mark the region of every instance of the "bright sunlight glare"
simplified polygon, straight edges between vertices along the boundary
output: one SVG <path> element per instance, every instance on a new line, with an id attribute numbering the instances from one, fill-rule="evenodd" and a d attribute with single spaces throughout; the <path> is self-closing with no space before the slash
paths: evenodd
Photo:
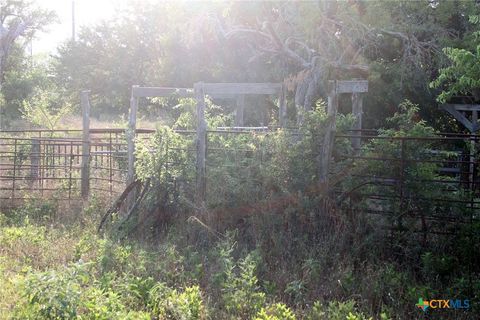
<path id="1" fill-rule="evenodd" d="M 54 10 L 58 16 L 58 23 L 52 25 L 44 32 L 40 34 L 33 40 L 32 47 L 33 53 L 45 53 L 54 51 L 58 44 L 72 37 L 72 8 L 74 5 L 75 26 L 76 34 L 80 31 L 82 26 L 87 26 L 112 17 L 116 11 L 125 5 L 128 0 L 35 0 L 42 7 Z"/>

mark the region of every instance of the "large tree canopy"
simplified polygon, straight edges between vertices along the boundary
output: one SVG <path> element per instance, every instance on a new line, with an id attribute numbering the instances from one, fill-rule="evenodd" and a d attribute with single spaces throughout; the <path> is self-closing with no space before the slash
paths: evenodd
<path id="1" fill-rule="evenodd" d="M 443 47 L 472 48 L 472 25 L 468 20 L 470 15 L 480 13 L 475 1 L 370 1 L 352 0 L 348 1 L 208 2 L 168 2 L 131 0 L 128 6 L 111 19 L 81 29 L 76 42 L 68 41 L 59 47 L 51 66 L 58 89 L 67 102 L 77 104 L 79 90 L 88 89 L 92 92 L 93 114 L 107 113 L 122 114 L 128 111 L 130 87 L 135 85 L 190 87 L 196 81 L 227 82 L 285 82 L 290 90 L 288 113 L 292 123 L 296 122 L 296 111 L 312 108 L 320 98 L 325 98 L 326 81 L 334 79 L 368 78 L 370 89 L 366 97 L 364 122 L 366 127 L 378 127 L 393 113 L 400 102 L 407 99 L 422 106 L 419 112 L 430 123 L 441 129 L 448 129 L 452 124 L 438 112 L 436 98 L 441 88 L 431 89 L 428 84 L 438 76 L 438 70 L 449 65 L 449 60 L 443 51 Z M 29 37 L 52 18 L 34 5 L 30 1 L 3 1 L 3 34 L 21 29 L 24 36 Z M 7 95 L 12 110 L 23 104 L 10 101 L 25 99 Z M 21 63 L 11 63 L 13 74 L 24 69 Z M 348 111 L 346 101 L 343 97 L 340 102 L 341 110 Z M 4 52 L 15 50 L 11 45 Z"/>
<path id="2" fill-rule="evenodd" d="M 441 48 L 462 41 L 469 28 L 468 15 L 479 10 L 473 1 L 391 1 L 345 1 L 253 2 L 166 3 L 133 1 L 129 10 L 114 19 L 83 30 L 77 43 L 68 43 L 60 48 L 56 67 L 58 79 L 75 96 L 80 89 L 91 89 L 98 107 L 125 112 L 128 107 L 129 89 L 132 84 L 183 86 L 190 86 L 196 81 L 286 81 L 292 91 L 292 109 L 310 109 L 320 97 L 324 97 L 326 80 L 348 78 L 369 78 L 371 88 L 367 98 L 366 122 L 370 126 L 376 126 L 395 111 L 395 106 L 406 98 L 423 105 L 422 114 L 431 122 L 438 122 L 435 99 L 436 91 L 429 90 L 428 83 L 436 76 L 438 68 L 446 63 Z"/>
<path id="3" fill-rule="evenodd" d="M 42 30 L 55 19 L 55 15 L 53 11 L 43 9 L 35 5 L 34 1 L 28 0 L 1 0 L 0 3 L 0 84 L 3 81 L 7 60 L 14 44 L 15 40 L 22 36 L 28 39 L 33 37 L 35 33 Z"/>
<path id="4" fill-rule="evenodd" d="M 36 33 L 45 29 L 47 25 L 54 21 L 56 17 L 53 11 L 43 9 L 36 5 L 34 1 L 26 0 L 0 0 L 0 116 L 0 128 L 4 127 L 5 120 L 6 116 L 11 119 L 20 117 L 22 107 L 24 100 L 30 97 L 35 89 L 44 82 L 46 75 L 43 73 L 38 73 L 40 69 L 34 68 L 32 61 L 28 62 L 25 53 L 25 45 L 34 37 Z"/>

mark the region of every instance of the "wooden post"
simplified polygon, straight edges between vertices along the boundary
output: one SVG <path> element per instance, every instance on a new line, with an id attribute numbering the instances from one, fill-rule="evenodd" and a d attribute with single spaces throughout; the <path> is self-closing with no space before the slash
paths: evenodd
<path id="1" fill-rule="evenodd" d="M 138 105 L 138 98 L 134 96 L 133 92 L 135 87 L 140 87 L 136 85 L 132 87 L 132 93 L 130 101 L 130 107 L 128 128 L 127 135 L 127 151 L 128 165 L 127 182 L 127 186 L 134 181 L 135 177 L 135 144 L 136 122 L 137 111 Z"/>
<path id="2" fill-rule="evenodd" d="M 205 119 L 205 104 L 203 86 L 202 82 L 194 84 L 195 95 L 197 102 L 196 108 L 197 114 L 197 123 L 196 152 L 197 150 L 196 159 L 196 172 L 197 176 L 196 187 L 196 201 L 197 209 L 201 210 L 204 206 L 206 193 L 206 154 L 207 132 L 207 127 Z"/>
<path id="3" fill-rule="evenodd" d="M 34 137 L 31 141 L 31 149 L 30 153 L 31 165 L 31 173 L 30 175 L 33 180 L 37 180 L 39 176 L 40 158 L 40 140 Z"/>
<path id="4" fill-rule="evenodd" d="M 30 170 L 30 174 L 31 182 L 33 183 L 38 180 L 39 176 L 40 162 L 40 140 L 35 138 L 31 140 L 30 162 L 31 165 Z"/>
<path id="5" fill-rule="evenodd" d="M 236 101 L 235 121 L 234 123 L 235 127 L 240 127 L 244 126 L 244 116 L 245 100 L 245 96 L 243 95 L 238 95 Z"/>
<path id="6" fill-rule="evenodd" d="M 352 145 L 355 151 L 358 152 L 361 146 L 361 133 L 362 125 L 363 103 L 363 97 L 361 93 L 355 92 L 352 95 L 352 112 L 356 121 L 353 124 L 352 129 L 354 130 L 353 135 L 359 137 L 352 138 Z"/>
<path id="7" fill-rule="evenodd" d="M 328 184 L 329 165 L 332 154 L 334 142 L 336 127 L 336 117 L 338 106 L 338 98 L 336 81 L 329 81 L 329 87 L 328 102 L 327 111 L 328 121 L 324 138 L 322 149 L 322 154 L 320 155 L 319 172 L 319 182 L 324 184 Z"/>
<path id="8" fill-rule="evenodd" d="M 90 125 L 89 116 L 90 112 L 89 93 L 88 89 L 81 92 L 81 103 L 83 119 L 82 144 L 82 151 L 81 174 L 81 195 L 84 200 L 88 199 L 89 191 L 90 173 L 89 168 L 90 170 Z"/>
<path id="9" fill-rule="evenodd" d="M 286 127 L 287 123 L 287 107 L 286 92 L 286 88 L 285 84 L 282 84 L 279 95 L 279 123 L 280 127 Z"/>

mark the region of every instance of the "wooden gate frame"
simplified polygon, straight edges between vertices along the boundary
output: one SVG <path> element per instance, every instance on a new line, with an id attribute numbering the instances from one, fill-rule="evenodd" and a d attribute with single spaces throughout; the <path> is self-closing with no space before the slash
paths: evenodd
<path id="1" fill-rule="evenodd" d="M 184 98 L 193 98 L 194 93 L 192 88 L 182 88 L 160 87 L 141 87 L 137 85 L 133 85 L 131 91 L 130 108 L 127 135 L 127 155 L 128 163 L 127 182 L 127 186 L 134 182 L 135 176 L 135 155 L 134 157 L 135 149 L 136 124 L 138 105 L 139 98 L 167 97 L 176 96 Z"/>
<path id="2" fill-rule="evenodd" d="M 281 83 L 212 83 L 196 82 L 193 89 L 187 88 L 151 87 L 132 86 L 129 121 L 127 134 L 128 156 L 128 164 L 127 185 L 134 181 L 135 174 L 134 165 L 135 160 L 134 155 L 135 150 L 136 118 L 139 98 L 154 97 L 168 97 L 175 95 L 188 98 L 192 97 L 196 99 L 197 124 L 196 137 L 196 204 L 198 210 L 204 207 L 206 196 L 206 174 L 207 126 L 205 118 L 205 96 L 207 95 L 213 98 L 236 98 L 237 102 L 235 120 L 235 125 L 243 125 L 244 105 L 244 95 L 277 95 L 279 102 L 279 123 L 281 127 L 286 126 L 286 112 L 287 106 L 285 85 Z M 327 181 L 328 163 L 331 155 L 335 129 L 335 122 L 338 106 L 338 95 L 342 93 L 352 93 L 352 111 L 355 117 L 354 129 L 360 130 L 362 126 L 363 93 L 368 92 L 368 80 L 336 80 L 329 81 L 328 114 L 333 120 L 324 141 L 324 152 L 326 156 L 323 157 L 325 162 L 322 166 L 321 179 Z M 351 140 L 357 150 L 360 146 L 360 138 L 361 132 L 357 131 L 353 134 L 360 136 Z"/>
<path id="3" fill-rule="evenodd" d="M 244 106 L 244 95 L 277 95 L 279 102 L 279 123 L 282 128 L 286 125 L 286 87 L 281 83 L 210 83 L 198 82 L 194 84 L 195 97 L 197 101 L 197 131 L 196 144 L 197 148 L 196 167 L 197 178 L 196 179 L 196 204 L 198 211 L 204 208 L 206 196 L 206 174 L 207 126 L 205 118 L 205 95 L 215 98 L 236 97 L 237 103 L 235 117 L 235 125 L 243 126 Z"/>
<path id="4" fill-rule="evenodd" d="M 355 120 L 353 126 L 355 138 L 352 138 L 352 145 L 357 152 L 360 148 L 361 142 L 362 116 L 363 112 L 363 93 L 368 92 L 368 80 L 328 80 L 328 94 L 327 115 L 329 118 L 322 146 L 322 156 L 320 157 L 319 170 L 319 183 L 324 184 L 327 189 L 328 185 L 329 166 L 332 155 L 336 129 L 336 118 L 338 110 L 338 102 L 339 94 L 346 93 L 352 94 L 352 113 L 354 114 Z"/>
<path id="5" fill-rule="evenodd" d="M 223 98 L 236 99 L 237 103 L 235 117 L 235 125 L 243 126 L 244 106 L 244 95 L 277 95 L 279 99 L 279 121 L 281 126 L 285 126 L 286 122 L 286 99 L 285 86 L 280 83 L 206 83 L 200 82 L 195 84 L 194 89 L 188 88 L 152 87 L 141 87 L 137 85 L 132 86 L 130 104 L 129 119 L 127 133 L 127 154 L 128 162 L 127 185 L 131 184 L 135 178 L 135 147 L 136 125 L 138 106 L 138 102 L 140 98 L 156 97 L 170 97 L 174 95 L 186 98 L 190 98 L 195 97 L 197 104 L 197 136 L 196 140 L 197 148 L 196 164 L 197 174 L 197 185 L 196 198 L 200 204 L 205 198 L 205 183 L 206 133 L 205 110 L 205 95 L 215 98 Z"/>
<path id="6" fill-rule="evenodd" d="M 352 113 L 355 119 L 352 127 L 353 131 L 353 135 L 359 137 L 352 138 L 352 144 L 354 149 L 358 151 L 361 145 L 361 131 L 362 127 L 363 105 L 363 101 L 364 93 L 368 93 L 368 80 L 330 80 L 329 82 L 328 109 L 332 108 L 333 103 L 335 105 L 335 109 L 338 109 L 338 95 L 346 93 L 351 94 L 352 108 Z"/>

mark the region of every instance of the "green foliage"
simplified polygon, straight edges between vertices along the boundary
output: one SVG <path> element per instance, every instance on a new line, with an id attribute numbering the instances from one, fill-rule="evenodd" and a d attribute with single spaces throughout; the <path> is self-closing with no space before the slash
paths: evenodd
<path id="1" fill-rule="evenodd" d="M 368 318 L 362 313 L 356 311 L 356 305 L 355 301 L 351 300 L 344 302 L 330 302 L 327 308 L 328 318 L 334 320 L 340 320 L 344 319 L 349 320 L 372 320 L 372 318 Z"/>
<path id="2" fill-rule="evenodd" d="M 151 288 L 149 306 L 156 317 L 160 319 L 197 320 L 206 318 L 206 313 L 199 287 L 195 286 L 185 288 L 183 292 L 179 292 L 175 289 L 168 288 L 164 284 L 160 283 Z"/>
<path id="3" fill-rule="evenodd" d="M 223 305 L 228 314 L 241 318 L 249 318 L 253 316 L 263 307 L 266 298 L 259 285 L 256 273 L 258 262 L 258 255 L 254 252 L 248 254 L 237 262 L 232 256 L 235 246 L 234 235 L 228 235 L 226 239 L 219 243 L 217 249 L 217 255 L 220 266 L 219 272 L 215 274 L 213 280 L 220 288 L 223 301 Z"/>
<path id="4" fill-rule="evenodd" d="M 236 315 L 241 318 L 248 318 L 252 316 L 261 309 L 265 302 L 265 294 L 261 292 L 255 272 L 257 264 L 253 254 L 248 254 L 245 258 L 239 261 L 237 268 L 230 268 L 224 270 L 226 278 L 222 288 L 224 302 L 226 310 L 230 313 Z"/>
<path id="5" fill-rule="evenodd" d="M 23 102 L 23 110 L 22 112 L 23 118 L 36 126 L 45 128 L 51 130 L 58 128 L 59 122 L 61 119 L 72 112 L 71 106 L 67 104 L 55 111 L 52 106 L 58 102 L 58 95 L 56 95 L 51 91 L 41 91 L 39 92 L 35 92 L 29 100 Z"/>
<path id="6" fill-rule="evenodd" d="M 28 98 L 36 87 L 43 87 L 42 80 L 46 80 L 46 73 L 40 72 L 41 68 L 34 64 L 32 57 L 27 57 L 25 51 L 27 42 L 33 38 L 39 32 L 44 31 L 46 27 L 56 20 L 56 15 L 54 11 L 43 8 L 33 1 L 25 0 L 5 0 L 0 3 L 0 12 L 2 12 L 1 26 L 2 30 L 1 44 L 0 79 L 0 84 L 1 94 L 3 98 L 0 102 L 0 128 L 9 127 L 9 122 L 4 119 L 11 120 L 17 118 L 20 113 L 23 101 Z"/>
<path id="7" fill-rule="evenodd" d="M 255 316 L 255 320 L 295 320 L 296 318 L 293 312 L 284 304 L 280 303 L 276 303 L 276 304 L 271 305 L 266 308 L 262 308 L 259 313 Z"/>
<path id="8" fill-rule="evenodd" d="M 304 114 L 304 124 L 297 135 L 281 129 L 268 135 L 245 132 L 244 134 L 214 133 L 208 135 L 208 147 L 207 158 L 208 168 L 207 183 L 208 187 L 207 202 L 209 207 L 234 208 L 251 203 L 257 203 L 265 200 L 264 194 L 268 194 L 267 198 L 292 193 L 310 188 L 318 182 L 322 163 L 322 141 L 327 126 L 331 120 L 327 117 L 324 104 L 320 102 L 317 108 Z M 149 208 L 163 208 L 167 210 L 173 207 L 180 211 L 187 210 L 193 197 L 193 187 L 195 182 L 194 141 L 192 134 L 177 133 L 167 127 L 159 127 L 155 135 L 147 141 L 138 141 L 136 152 L 136 172 L 139 178 L 144 181 L 150 180 L 151 185 L 157 192 L 148 194 L 145 202 Z M 218 111 L 216 106 L 210 104 L 206 119 L 210 128 L 227 125 L 229 120 Z M 341 132 L 351 127 L 353 116 L 338 115 L 337 131 Z M 348 139 L 337 139 L 336 148 L 345 152 L 351 152 L 351 145 Z M 177 125 L 182 128 L 189 127 L 187 122 Z"/>
<path id="9" fill-rule="evenodd" d="M 291 297 L 293 301 L 297 304 L 304 302 L 304 295 L 306 290 L 304 282 L 301 280 L 295 280 L 289 283 L 288 283 L 284 292 Z"/>
<path id="10" fill-rule="evenodd" d="M 377 194 L 381 189 L 384 194 L 389 194 L 391 201 L 385 204 L 385 209 L 396 213 L 392 216 L 398 217 L 399 227 L 411 228 L 411 226 L 401 225 L 403 215 L 410 210 L 422 212 L 431 212 L 435 210 L 448 212 L 460 209 L 455 203 L 444 203 L 440 204 L 428 200 L 448 197 L 452 199 L 466 196 L 465 192 L 455 185 L 449 186 L 449 193 L 444 193 L 444 184 L 453 179 L 440 173 L 441 163 L 456 155 L 444 151 L 427 139 L 435 135 L 435 130 L 423 121 L 419 121 L 417 116 L 418 106 L 407 101 L 401 104 L 398 112 L 386 121 L 391 125 L 391 129 L 380 130 L 379 139 L 373 139 L 363 147 L 362 156 L 369 158 L 399 159 L 391 163 L 390 161 L 361 160 L 357 162 L 356 172 L 381 179 L 392 179 L 403 182 L 404 196 L 409 196 L 409 201 L 404 203 L 402 208 L 396 195 L 400 192 L 396 187 L 374 182 L 365 185 L 362 191 L 366 193 Z M 427 138 L 413 141 L 406 139 L 396 139 L 399 137 L 410 137 Z M 349 183 L 357 183 L 355 179 L 351 179 Z"/>
<path id="11" fill-rule="evenodd" d="M 123 305 L 119 294 L 112 291 L 105 291 L 94 287 L 83 294 L 82 299 L 80 303 L 79 314 L 78 318 L 88 320 L 101 320 L 118 319 L 133 320 L 137 319 L 142 320 L 147 320 L 152 319 L 148 313 L 139 311 L 127 311 L 125 306 Z"/>
<path id="12" fill-rule="evenodd" d="M 58 203 L 54 200 L 49 200 L 41 201 L 33 197 L 28 197 L 27 195 L 24 205 L 12 211 L 10 215 L 11 220 L 18 223 L 25 222 L 28 224 L 28 221 L 33 221 L 41 223 L 52 221 L 54 218 L 58 209 Z"/>
<path id="13" fill-rule="evenodd" d="M 445 47 L 442 52 L 449 58 L 450 65 L 440 69 L 438 77 L 430 83 L 430 87 L 435 88 L 443 88 L 442 92 L 437 96 L 437 101 L 444 104 L 454 97 L 460 95 L 466 96 L 471 95 L 478 101 L 480 98 L 480 78 L 479 76 L 480 46 L 478 42 L 479 31 L 472 32 L 473 37 L 467 37 L 464 45 L 468 48 Z M 469 15 L 469 22 L 476 26 L 480 23 L 479 15 Z"/>
<path id="14" fill-rule="evenodd" d="M 28 276 L 23 284 L 23 294 L 27 302 L 27 306 L 19 306 L 16 310 L 16 317 L 28 319 L 75 319 L 78 313 L 77 309 L 80 303 L 81 291 L 81 286 L 89 281 L 88 269 L 88 265 L 80 264 L 69 266 L 64 272 L 50 271 L 42 273 L 33 273 Z"/>
<path id="15" fill-rule="evenodd" d="M 466 49 L 456 48 L 444 48 L 444 52 L 451 61 L 451 65 L 445 68 L 440 69 L 440 75 L 429 85 L 433 88 L 447 87 L 442 91 L 437 98 L 440 103 L 446 103 L 453 97 L 457 95 L 473 95 L 476 100 L 480 99 L 480 79 L 478 75 L 480 70 L 479 64 L 480 58 L 480 44 L 474 52 Z"/>
<path id="16" fill-rule="evenodd" d="M 374 318 L 366 316 L 364 313 L 358 311 L 356 307 L 356 302 L 353 300 L 349 300 L 344 302 L 334 301 L 330 302 L 326 307 L 318 301 L 314 303 L 312 308 L 305 319 L 312 320 L 330 319 L 333 320 L 371 320 Z M 388 316 L 382 312 L 380 319 L 388 319 Z"/>

